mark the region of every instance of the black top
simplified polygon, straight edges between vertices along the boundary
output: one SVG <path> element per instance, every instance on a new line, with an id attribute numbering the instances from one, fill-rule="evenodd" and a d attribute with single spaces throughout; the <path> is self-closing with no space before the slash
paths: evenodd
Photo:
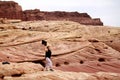
<path id="1" fill-rule="evenodd" d="M 46 57 L 51 58 L 51 50 L 47 50 L 45 56 Z"/>

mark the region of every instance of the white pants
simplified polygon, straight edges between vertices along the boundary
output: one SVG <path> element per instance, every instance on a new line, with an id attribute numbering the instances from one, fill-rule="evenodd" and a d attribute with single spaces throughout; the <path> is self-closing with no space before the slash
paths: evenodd
<path id="1" fill-rule="evenodd" d="M 49 69 L 50 68 L 51 70 L 52 66 L 52 60 L 51 62 L 50 58 L 46 57 L 46 62 L 45 69 Z"/>

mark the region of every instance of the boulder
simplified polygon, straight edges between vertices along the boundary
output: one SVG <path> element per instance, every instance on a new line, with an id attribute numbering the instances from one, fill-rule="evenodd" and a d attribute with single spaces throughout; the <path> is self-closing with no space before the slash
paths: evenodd
<path id="1" fill-rule="evenodd" d="M 9 64 L 4 64 L 0 63 L 0 78 L 4 78 L 6 76 L 19 77 L 23 75 L 23 74 L 34 73 L 40 71 L 44 70 L 43 69 L 43 68 L 40 64 L 36 64 L 28 62 L 20 63 L 15 63 L 9 62 Z"/>

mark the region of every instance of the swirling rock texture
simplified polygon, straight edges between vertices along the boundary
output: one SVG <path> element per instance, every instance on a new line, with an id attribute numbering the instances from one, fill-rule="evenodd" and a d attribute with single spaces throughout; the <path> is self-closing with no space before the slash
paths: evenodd
<path id="1" fill-rule="evenodd" d="M 1 80 L 54 80 L 119 80 L 120 78 L 120 44 L 119 46 L 120 40 L 120 28 L 111 27 L 105 26 L 98 26 L 82 25 L 76 22 L 66 21 L 24 21 L 24 22 L 5 24 L 0 24 L 0 76 Z M 53 72 L 47 71 L 43 71 L 45 64 L 45 60 L 44 56 L 45 54 L 43 45 L 41 44 L 41 40 L 45 39 L 51 47 L 52 51 L 52 58 L 54 71 Z"/>
<path id="2" fill-rule="evenodd" d="M 22 10 L 21 6 L 17 3 L 12 1 L 0 1 L 0 56 L 0 80 L 120 80 L 120 44 L 119 46 L 120 40 L 120 28 L 111 27 L 107 26 L 102 26 L 103 24 L 100 19 L 92 19 L 87 13 L 69 12 L 62 12 L 58 11 L 52 12 L 47 12 L 41 11 L 37 9 L 33 10 L 28 10 L 22 11 Z M 49 71 L 43 71 L 45 64 L 45 60 L 44 56 L 45 54 L 44 47 L 41 43 L 42 39 L 46 40 L 51 47 L 52 51 L 52 58 L 54 71 L 53 72 Z M 97 25 L 98 26 L 93 26 L 93 25 Z M 38 21 L 35 20 L 40 20 Z M 86 24 L 84 25 L 81 24 Z"/>
<path id="3" fill-rule="evenodd" d="M 13 1 L 0 1 L 0 18 L 16 19 L 20 19 L 26 21 L 41 20 L 58 20 L 73 21 L 78 22 L 82 24 L 89 25 L 103 25 L 103 22 L 98 18 L 93 19 L 86 13 L 70 12 L 61 12 L 63 11 L 59 12 L 61 11 L 49 12 L 41 11 L 38 9 L 32 10 L 28 10 L 22 11 L 22 7 L 17 3 Z"/>

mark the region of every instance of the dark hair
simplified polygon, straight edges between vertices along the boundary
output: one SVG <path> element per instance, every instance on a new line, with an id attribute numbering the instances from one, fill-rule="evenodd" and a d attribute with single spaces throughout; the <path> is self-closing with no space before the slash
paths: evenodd
<path id="1" fill-rule="evenodd" d="M 47 41 L 43 40 L 42 41 L 42 45 L 47 46 Z"/>
<path id="2" fill-rule="evenodd" d="M 50 50 L 50 46 L 47 46 L 47 49 Z"/>

